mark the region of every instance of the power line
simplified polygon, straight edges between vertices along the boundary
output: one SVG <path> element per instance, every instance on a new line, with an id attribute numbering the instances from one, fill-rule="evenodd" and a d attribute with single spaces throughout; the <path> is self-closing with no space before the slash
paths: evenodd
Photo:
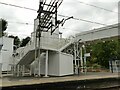
<path id="1" fill-rule="evenodd" d="M 19 24 L 30 25 L 35 25 L 31 23 L 30 23 L 18 22 L 7 21 L 9 22 L 7 23 L 14 23 Z"/>
<path id="2" fill-rule="evenodd" d="M 13 35 L 17 36 L 17 34 L 16 34 L 13 32 L 14 33 L 10 32 L 4 32 L 9 35 Z M 19 35 L 24 36 L 30 36 L 32 35 L 22 34 L 19 33 Z"/>
<path id="3" fill-rule="evenodd" d="M 11 4 L 0 2 L 0 4 L 11 6 L 19 8 L 26 9 L 34 11 L 38 11 L 37 10 L 30 8 L 20 6 Z M 90 23 L 93 23 L 106 26 L 107 25 L 102 23 L 96 22 L 94 22 L 92 21 L 79 18 L 75 18 L 75 17 L 72 19 L 82 21 Z M 58 14 L 58 16 L 63 17 L 70 17 L 68 16 Z M 29 23 L 23 23 L 27 25 Z M 21 22 L 21 24 L 22 24 L 22 23 Z"/>
<path id="4" fill-rule="evenodd" d="M 107 24 L 100 23 L 98 22 L 94 22 L 92 21 L 79 18 L 73 17 L 72 19 L 80 21 L 84 21 L 85 22 L 97 24 L 105 26 L 107 26 Z M 70 16 L 60 15 L 60 14 L 58 16 L 64 17 L 68 17 Z"/>
<path id="5" fill-rule="evenodd" d="M 78 0 L 77 0 L 78 2 L 83 4 L 97 8 L 107 11 L 117 13 L 118 14 L 119 13 L 120 14 L 119 12 L 116 12 L 105 8 L 94 5 L 83 2 L 82 2 Z M 19 6 L 18 5 L 10 4 L 2 2 L 0 2 L 0 4 L 7 5 L 7 6 L 11 6 L 24 9 L 35 11 L 38 11 L 36 10 L 31 8 Z"/>
<path id="6" fill-rule="evenodd" d="M 82 2 L 78 0 L 76 0 L 80 3 L 86 5 L 91 6 L 95 8 L 101 9 L 106 11 L 111 12 L 118 14 L 120 14 L 119 12 L 116 12 L 105 8 L 94 5 L 83 2 Z"/>
<path id="7" fill-rule="evenodd" d="M 80 21 L 84 21 L 85 22 L 97 24 L 105 26 L 107 26 L 107 24 L 99 23 L 100 22 L 95 22 L 88 20 L 77 18 L 73 17 L 72 19 Z M 14 22 L 8 21 L 8 23 L 14 23 L 27 25 L 35 25 L 31 23 L 18 22 Z M 60 15 L 58 16 L 65 17 L 70 17 L 68 16 Z"/>
<path id="8" fill-rule="evenodd" d="M 1 4 L 14 7 L 25 9 L 33 11 L 37 11 L 37 10 L 30 8 L 20 6 L 12 4 L 11 4 L 0 2 L 0 4 Z"/>

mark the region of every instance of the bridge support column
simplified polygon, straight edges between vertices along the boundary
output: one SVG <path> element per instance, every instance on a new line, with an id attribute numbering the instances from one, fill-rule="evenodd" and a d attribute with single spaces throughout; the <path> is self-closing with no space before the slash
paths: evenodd
<path id="1" fill-rule="evenodd" d="M 77 68 L 76 55 L 76 44 L 74 42 L 74 66 L 75 64 L 74 68 L 75 70 L 74 69 L 74 74 L 77 74 Z"/>
<path id="2" fill-rule="evenodd" d="M 82 52 L 82 48 L 81 46 L 80 51 L 81 55 L 80 56 L 81 60 L 80 58 L 81 62 L 81 72 L 83 72 L 83 61 Z"/>
<path id="3" fill-rule="evenodd" d="M 23 65 L 22 68 L 22 76 L 25 76 L 25 65 Z"/>
<path id="4" fill-rule="evenodd" d="M 16 76 L 17 74 L 17 70 L 16 67 L 17 69 L 16 65 L 13 65 L 13 76 Z"/>
<path id="5" fill-rule="evenodd" d="M 46 52 L 46 56 L 45 65 L 45 77 L 48 77 L 48 49 Z"/>
<path id="6" fill-rule="evenodd" d="M 38 76 L 41 77 L 41 69 L 40 71 L 41 67 L 40 56 L 39 55 L 39 60 L 38 64 L 39 62 L 38 67 Z"/>
<path id="7" fill-rule="evenodd" d="M 2 63 L 0 63 L 0 79 L 2 76 Z"/>
<path id="8" fill-rule="evenodd" d="M 17 77 L 19 77 L 20 71 L 20 65 L 17 65 Z"/>
<path id="9" fill-rule="evenodd" d="M 32 73 L 32 66 L 30 64 L 30 69 L 29 74 L 31 77 Z"/>

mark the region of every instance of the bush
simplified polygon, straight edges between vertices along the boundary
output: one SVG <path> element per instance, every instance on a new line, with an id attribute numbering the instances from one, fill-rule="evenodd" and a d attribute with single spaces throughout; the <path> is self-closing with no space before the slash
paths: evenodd
<path id="1" fill-rule="evenodd" d="M 93 64 L 93 69 L 100 69 L 101 67 L 101 66 L 97 64 Z"/>

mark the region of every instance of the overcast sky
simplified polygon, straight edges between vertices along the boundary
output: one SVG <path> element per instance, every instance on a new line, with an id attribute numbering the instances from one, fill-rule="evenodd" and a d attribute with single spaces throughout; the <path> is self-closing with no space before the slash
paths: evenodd
<path id="1" fill-rule="evenodd" d="M 63 0 L 63 2 L 58 10 L 58 13 L 63 15 L 70 16 L 74 16 L 74 17 L 83 19 L 88 20 L 105 24 L 109 25 L 114 24 L 116 24 L 118 21 L 118 15 L 117 13 L 113 13 L 116 12 L 118 12 L 118 1 L 120 0 Z M 10 34 L 17 35 L 21 38 L 23 38 L 31 34 L 33 31 L 34 26 L 32 25 L 18 24 L 13 22 L 20 22 L 29 23 L 33 24 L 35 19 L 37 15 L 37 12 L 23 9 L 13 7 L 9 6 L 3 5 L 0 4 L 0 18 L 6 19 L 8 22 L 8 28 L 6 31 L 10 33 Z M 89 30 L 100 27 L 104 27 L 101 25 L 93 24 L 82 21 L 78 21 L 74 20 L 70 19 L 72 20 L 67 21 L 61 29 L 60 27 L 60 31 L 63 33 L 63 37 L 67 37 L 70 35 L 74 35 L 74 34 Z M 1 2 L 18 5 L 21 6 L 35 9 L 38 10 L 39 0 L 0 0 L 0 2 Z M 90 4 L 101 7 L 114 11 L 112 12 L 110 12 L 93 7 L 77 2 L 79 1 L 84 2 Z M 60 16 L 59 19 L 62 19 Z M 62 29 L 62 28 L 66 28 L 67 29 Z"/>

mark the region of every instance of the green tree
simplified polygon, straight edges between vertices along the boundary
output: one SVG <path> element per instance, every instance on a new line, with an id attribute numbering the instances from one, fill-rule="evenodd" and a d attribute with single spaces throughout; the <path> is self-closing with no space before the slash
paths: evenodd
<path id="1" fill-rule="evenodd" d="M 101 67 L 109 68 L 109 60 L 112 59 L 120 59 L 120 40 L 116 39 L 115 40 L 111 40 L 107 41 L 94 43 L 92 44 L 88 47 L 87 46 L 87 50 L 90 50 L 87 52 L 91 52 L 92 54 L 91 53 L 91 58 L 89 62 L 89 63 L 93 65 L 93 64 L 97 64 L 103 66 Z"/>
<path id="2" fill-rule="evenodd" d="M 9 35 L 11 36 L 8 37 L 13 38 L 14 38 L 14 45 L 18 46 L 17 47 L 17 49 L 20 45 L 20 40 L 18 36 Z"/>
<path id="3" fill-rule="evenodd" d="M 28 37 L 24 38 L 26 39 L 22 39 L 20 47 L 22 47 L 26 46 L 26 45 L 30 40 L 32 38 Z"/>
<path id="4" fill-rule="evenodd" d="M 8 23 L 5 19 L 1 19 L 0 24 L 0 36 L 4 36 L 4 31 L 7 29 Z"/>

